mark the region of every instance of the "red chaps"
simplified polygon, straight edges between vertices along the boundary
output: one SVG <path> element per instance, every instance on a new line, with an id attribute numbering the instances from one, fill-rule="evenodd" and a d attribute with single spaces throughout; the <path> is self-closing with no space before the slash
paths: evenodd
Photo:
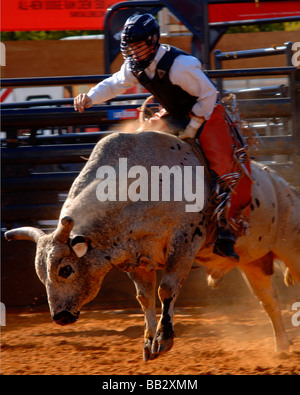
<path id="1" fill-rule="evenodd" d="M 221 104 L 218 104 L 215 108 L 210 118 L 205 124 L 199 138 L 200 145 L 208 161 L 210 169 L 216 172 L 219 177 L 236 171 L 236 165 L 234 162 L 234 141 L 230 132 L 230 127 L 226 120 L 225 110 Z M 226 216 L 227 220 L 234 219 L 243 211 L 250 206 L 251 198 L 251 186 L 252 182 L 247 175 L 243 172 L 240 177 L 237 185 L 234 190 L 237 193 L 232 193 L 230 199 L 230 206 Z M 249 160 L 248 159 L 245 165 L 250 175 L 251 173 Z"/>

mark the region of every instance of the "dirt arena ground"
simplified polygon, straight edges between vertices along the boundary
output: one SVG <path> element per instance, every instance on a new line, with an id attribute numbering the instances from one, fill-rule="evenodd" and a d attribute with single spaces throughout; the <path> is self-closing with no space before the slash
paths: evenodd
<path id="1" fill-rule="evenodd" d="M 186 308 L 176 308 L 174 318 L 176 335 L 174 347 L 170 352 L 150 362 L 144 362 L 142 358 L 143 334 L 143 316 L 140 310 L 87 310 L 82 312 L 79 321 L 71 326 L 61 327 L 53 323 L 48 312 L 37 312 L 7 313 L 6 326 L 2 327 L 1 346 L 1 373 L 7 375 L 220 375 L 298 375 L 300 371 L 300 327 L 292 326 L 291 319 L 293 314 L 292 310 L 283 310 L 283 317 L 288 335 L 293 341 L 290 353 L 274 353 L 274 342 L 271 326 L 264 312 L 258 304 L 224 306 L 218 309 L 210 306 Z"/>

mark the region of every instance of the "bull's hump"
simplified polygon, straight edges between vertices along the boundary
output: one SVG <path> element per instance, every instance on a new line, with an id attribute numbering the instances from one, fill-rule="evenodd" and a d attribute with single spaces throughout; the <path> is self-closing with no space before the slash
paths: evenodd
<path id="1" fill-rule="evenodd" d="M 127 133 L 114 133 L 102 139 L 97 145 L 94 150 L 91 158 L 100 159 L 103 164 L 112 164 L 120 158 L 128 158 L 132 165 L 142 164 L 147 162 L 150 165 L 163 165 L 172 166 L 176 164 L 181 165 L 200 165 L 192 150 L 189 144 L 168 133 L 148 131 L 147 132 Z"/>

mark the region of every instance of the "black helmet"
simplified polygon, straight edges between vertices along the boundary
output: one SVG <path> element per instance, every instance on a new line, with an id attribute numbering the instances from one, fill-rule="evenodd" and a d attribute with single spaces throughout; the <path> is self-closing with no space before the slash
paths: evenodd
<path id="1" fill-rule="evenodd" d="M 160 29 L 158 24 L 154 16 L 148 13 L 146 14 L 138 15 L 134 15 L 126 20 L 121 36 L 121 49 L 124 59 L 128 59 L 131 71 L 140 72 L 147 68 L 155 57 L 156 51 L 159 45 Z"/>

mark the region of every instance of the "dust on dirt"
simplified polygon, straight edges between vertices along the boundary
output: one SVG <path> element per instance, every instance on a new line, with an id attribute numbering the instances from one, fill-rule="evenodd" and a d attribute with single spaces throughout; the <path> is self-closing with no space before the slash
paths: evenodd
<path id="1" fill-rule="evenodd" d="M 300 327 L 293 326 L 291 322 L 292 312 L 288 310 L 283 310 L 283 317 L 288 336 L 294 342 L 289 353 L 275 353 L 272 329 L 266 314 L 260 307 L 229 305 L 218 309 L 211 307 L 176 308 L 174 319 L 176 336 L 174 345 L 171 351 L 152 361 L 144 362 L 142 358 L 144 318 L 140 310 L 87 310 L 82 312 L 79 321 L 69 326 L 61 327 L 52 322 L 48 311 L 7 313 L 6 326 L 2 327 L 1 346 L 1 373 L 5 375 L 204 375 L 282 375 L 300 374 Z"/>

